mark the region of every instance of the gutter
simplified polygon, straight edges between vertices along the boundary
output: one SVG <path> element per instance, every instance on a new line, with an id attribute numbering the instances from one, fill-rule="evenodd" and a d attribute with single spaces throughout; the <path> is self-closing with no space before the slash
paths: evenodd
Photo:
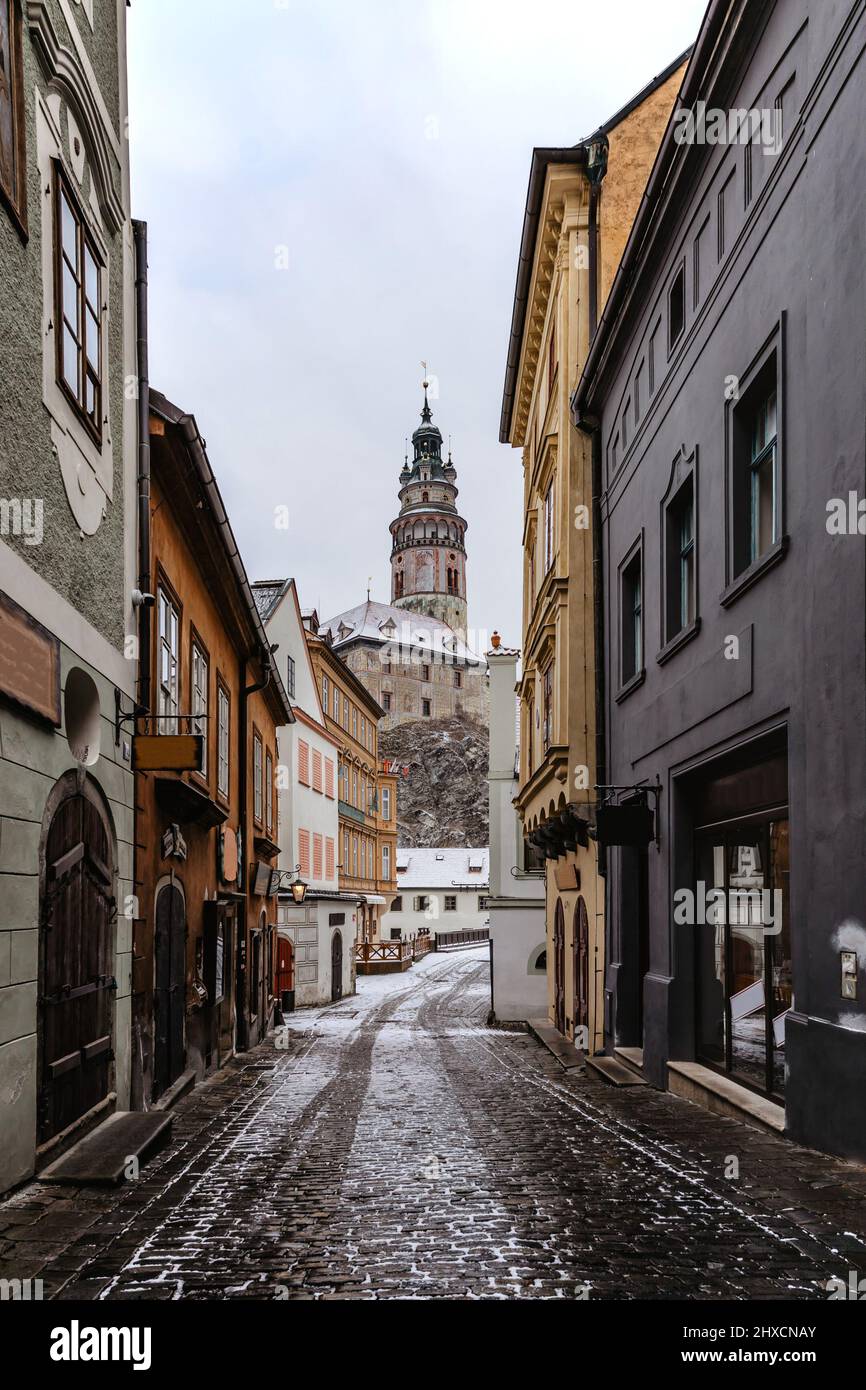
<path id="1" fill-rule="evenodd" d="M 148 355 L 148 303 L 147 222 L 134 219 L 132 223 L 135 261 L 136 353 L 138 401 L 138 476 L 137 480 L 138 534 L 138 587 L 141 594 L 149 594 L 151 590 L 151 533 L 150 518 L 151 474 L 149 432 L 150 399 Z M 141 603 L 138 612 L 139 661 L 138 666 L 138 703 L 149 713 L 151 700 L 151 610 L 147 603 Z"/>

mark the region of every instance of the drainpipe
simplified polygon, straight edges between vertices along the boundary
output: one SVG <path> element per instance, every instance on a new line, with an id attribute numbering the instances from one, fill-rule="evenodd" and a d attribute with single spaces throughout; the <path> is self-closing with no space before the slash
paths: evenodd
<path id="1" fill-rule="evenodd" d="M 601 185 L 607 170 L 607 164 L 609 144 L 607 135 L 601 135 L 586 147 L 586 170 L 590 185 L 590 195 L 588 225 L 589 277 L 589 335 L 591 340 L 596 330 L 598 322 L 598 280 L 599 276 L 598 247 L 598 211 Z"/>
<path id="2" fill-rule="evenodd" d="M 133 218 L 132 224 L 134 248 L 134 287 L 136 322 L 136 363 L 138 398 L 137 556 L 138 588 L 143 595 L 151 592 L 151 529 L 150 520 L 151 472 L 149 432 L 148 306 L 147 223 Z M 151 610 L 147 603 L 140 603 L 137 614 L 139 651 L 137 690 L 137 703 L 149 712 L 151 700 Z M 144 1089 L 144 1046 L 143 1031 L 147 1022 L 133 990 L 133 1036 L 130 1105 L 133 1110 L 146 1108 Z M 142 883 L 145 867 L 142 862 L 141 835 L 134 833 L 133 862 L 133 885 L 136 892 Z M 134 820 L 137 832 L 139 815 L 135 796 Z M 133 963 L 135 959 L 135 923 L 133 923 Z"/>
<path id="3" fill-rule="evenodd" d="M 246 1009 L 247 979 L 249 972 L 249 953 L 241 950 L 242 935 L 245 943 L 249 924 L 249 868 L 251 846 L 248 842 L 250 819 L 248 812 L 249 770 L 248 706 L 250 696 L 265 689 L 270 681 L 272 670 L 269 651 L 263 650 L 258 654 L 265 673 L 260 681 L 246 686 L 247 666 L 254 656 L 243 657 L 240 664 L 238 737 L 239 741 L 239 819 L 242 830 L 242 847 L 243 861 L 241 867 L 246 895 L 244 921 L 239 924 L 237 949 L 236 994 L 237 1051 L 247 1051 L 250 1044 L 248 1014 Z"/>
<path id="4" fill-rule="evenodd" d="M 147 223 L 140 220 L 132 220 L 135 263 L 136 343 L 138 388 L 138 587 L 142 594 L 150 594 L 151 542 L 150 513 L 150 483 L 151 479 L 149 429 L 148 322 Z M 149 604 L 141 603 L 138 610 L 139 661 L 138 666 L 138 702 L 149 711 L 151 698 L 150 642 L 151 618 Z"/>

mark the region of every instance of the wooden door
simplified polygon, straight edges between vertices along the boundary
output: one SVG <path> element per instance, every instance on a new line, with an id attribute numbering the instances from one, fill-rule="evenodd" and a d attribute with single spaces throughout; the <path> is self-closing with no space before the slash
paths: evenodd
<path id="1" fill-rule="evenodd" d="M 561 901 L 557 901 L 555 913 L 554 938 L 554 1022 L 558 1031 L 565 1033 L 565 929 L 564 914 Z"/>
<path id="2" fill-rule="evenodd" d="M 186 930 L 184 897 L 175 884 L 167 884 L 159 891 L 156 906 L 155 965 L 156 980 L 155 1012 L 154 1097 L 163 1093 L 182 1073 L 185 1060 L 184 1032 L 186 958 Z"/>
<path id="3" fill-rule="evenodd" d="M 291 940 L 278 933 L 276 945 L 276 970 L 275 993 L 279 999 L 286 992 L 291 992 L 294 988 L 294 971 L 293 948 Z"/>
<path id="4" fill-rule="evenodd" d="M 587 910 L 584 899 L 580 896 L 575 910 L 574 921 L 574 956 L 575 1028 L 587 1028 L 589 1021 L 589 927 Z"/>
<path id="5" fill-rule="evenodd" d="M 40 1072 L 38 1112 L 39 1144 L 47 1141 L 106 1099 L 110 1088 L 112 1052 L 113 960 L 113 925 L 116 904 L 112 895 L 112 853 L 108 829 L 96 806 L 82 794 L 75 794 L 60 803 L 51 821 L 46 840 L 44 885 L 41 905 Z"/>
<path id="6" fill-rule="evenodd" d="M 342 981 L 343 967 L 343 946 L 342 935 L 339 930 L 335 930 L 332 940 L 332 987 L 331 998 L 333 1002 L 341 999 L 343 995 Z"/>

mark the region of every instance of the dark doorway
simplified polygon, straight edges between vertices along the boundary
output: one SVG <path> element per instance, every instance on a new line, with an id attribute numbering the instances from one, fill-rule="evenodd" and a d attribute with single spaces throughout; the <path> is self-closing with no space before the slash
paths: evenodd
<path id="1" fill-rule="evenodd" d="M 105 1100 L 110 1090 L 112 1047 L 113 941 L 114 899 L 112 895 L 113 859 L 109 829 L 97 806 L 80 792 L 61 801 L 50 822 L 45 845 L 45 874 L 40 911 L 41 989 L 39 1000 L 40 1036 L 40 1070 L 38 1112 L 38 1143 L 45 1143 Z"/>
<path id="2" fill-rule="evenodd" d="M 583 897 L 579 896 L 574 915 L 574 994 L 575 1028 L 588 1028 L 589 1020 L 589 926 L 586 906 Z"/>
<path id="3" fill-rule="evenodd" d="M 556 1030 L 565 1033 L 565 928 L 564 913 L 561 900 L 557 900 L 555 912 L 554 937 L 554 1019 Z"/>
<path id="4" fill-rule="evenodd" d="M 156 979 L 155 1002 L 154 1097 L 159 1096 L 182 1074 L 185 1060 L 184 1031 L 186 956 L 186 926 L 184 897 L 177 885 L 168 883 L 159 890 L 156 903 L 155 965 Z"/>
<path id="5" fill-rule="evenodd" d="M 648 853 L 645 847 L 623 846 L 620 850 L 620 959 L 622 963 L 622 977 L 617 1004 L 615 1043 L 621 1046 L 644 1047 L 644 981 L 649 969 L 649 872 Z"/>
<path id="6" fill-rule="evenodd" d="M 331 997 L 333 1003 L 343 998 L 343 945 L 342 934 L 338 929 L 333 933 L 331 953 L 332 957 L 332 982 Z"/>

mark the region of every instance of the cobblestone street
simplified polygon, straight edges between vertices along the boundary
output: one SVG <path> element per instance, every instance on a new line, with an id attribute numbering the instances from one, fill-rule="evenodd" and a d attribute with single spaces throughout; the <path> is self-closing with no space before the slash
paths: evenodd
<path id="1" fill-rule="evenodd" d="M 175 1108 L 172 1141 L 133 1182 L 111 1191 L 31 1183 L 0 1206 L 0 1278 L 42 1278 L 46 1297 L 78 1299 L 347 1298 L 826 1298 L 827 1279 L 866 1271 L 866 1171 L 803 1150 L 648 1088 L 612 1089 L 591 1074 L 567 1075 L 530 1035 L 484 1028 L 489 996 L 486 951 L 428 957 L 405 975 L 361 980 L 358 994 L 334 1007 L 292 1015 L 288 1048 L 278 1049 L 272 1039 L 198 1088 Z M 739 1179 L 724 1177 L 729 1157 L 739 1160 Z"/>

